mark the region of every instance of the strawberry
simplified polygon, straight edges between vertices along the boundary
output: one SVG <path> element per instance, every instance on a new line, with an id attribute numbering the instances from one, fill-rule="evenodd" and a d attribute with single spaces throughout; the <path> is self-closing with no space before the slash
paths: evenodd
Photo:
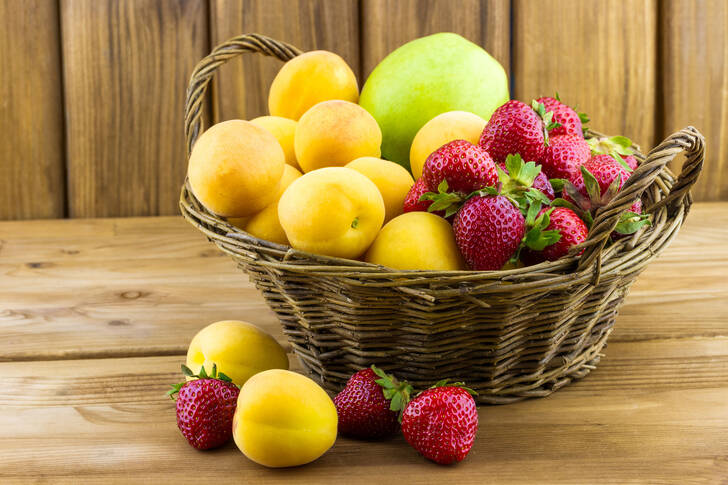
<path id="1" fill-rule="evenodd" d="M 412 388 L 406 382 L 401 383 L 372 364 L 371 368 L 361 370 L 352 375 L 343 390 L 335 396 L 334 401 L 338 415 L 338 428 L 341 433 L 352 437 L 370 439 L 380 438 L 393 434 L 398 428 L 398 418 L 399 412 L 409 399 Z"/>
<path id="2" fill-rule="evenodd" d="M 590 158 L 590 150 L 589 146 L 583 137 L 571 135 L 561 135 L 550 138 L 549 146 L 545 148 L 544 156 L 542 160 L 542 171 L 551 179 L 571 179 L 580 173 L 580 167 Z"/>
<path id="3" fill-rule="evenodd" d="M 499 195 L 476 195 L 468 200 L 458 212 L 454 219 L 453 226 L 456 242 L 467 264 L 474 270 L 496 270 L 501 269 L 517 250 L 525 234 L 526 229 L 525 218 L 521 213 L 507 197 Z"/>
<path id="4" fill-rule="evenodd" d="M 548 97 L 539 98 L 537 102 L 543 104 L 546 110 L 553 113 L 553 121 L 560 125 L 549 131 L 549 136 L 572 135 L 584 139 L 582 121 L 587 122 L 586 115 L 578 113 L 572 108 L 558 100 L 558 94 L 556 98 Z"/>
<path id="5" fill-rule="evenodd" d="M 495 165 L 490 155 L 483 149 L 464 140 L 454 140 L 442 146 L 436 150 L 427 158 L 423 167 L 422 178 L 429 191 L 435 192 L 443 181 L 446 181 L 450 192 L 469 193 L 490 186 L 495 186 L 498 180 L 498 176 Z"/>
<path id="6" fill-rule="evenodd" d="M 638 167 L 638 160 L 633 156 L 634 151 L 631 148 L 633 144 L 629 138 L 622 136 L 613 136 L 615 137 L 591 138 L 587 140 L 592 155 L 609 155 L 630 173 Z"/>
<path id="7" fill-rule="evenodd" d="M 568 254 L 569 250 L 574 246 L 582 243 L 586 240 L 588 233 L 588 228 L 582 219 L 571 209 L 564 207 L 557 207 L 555 208 L 545 208 L 540 211 L 539 216 L 545 214 L 548 219 L 546 230 L 553 230 L 558 232 L 561 237 L 554 243 L 545 247 L 540 251 L 525 250 L 522 256 L 522 260 L 529 264 L 536 264 L 545 260 L 551 261 L 555 261 Z"/>
<path id="8" fill-rule="evenodd" d="M 532 187 L 537 190 L 544 194 L 549 200 L 553 200 L 555 197 L 555 193 L 553 188 L 546 175 L 543 171 L 539 171 L 538 175 L 535 176 L 532 183 Z M 509 175 L 509 173 L 505 163 L 499 164 L 499 168 L 507 175 Z"/>
<path id="9" fill-rule="evenodd" d="M 478 429 L 478 417 L 476 405 L 469 389 L 461 387 L 462 383 L 447 385 L 447 381 L 443 381 L 422 392 L 407 405 L 402 415 L 402 432 L 408 443 L 426 458 L 442 465 L 462 461 L 471 449 Z"/>
<path id="10" fill-rule="evenodd" d="M 607 205 L 621 189 L 631 173 L 610 155 L 603 154 L 592 156 L 581 168 L 581 172 L 564 184 L 563 200 L 567 206 L 573 209 L 581 210 L 582 217 L 589 225 L 596 209 Z M 624 213 L 615 230 L 615 236 L 635 233 L 640 227 L 651 224 L 647 215 L 640 216 L 642 209 L 641 200 L 636 200 L 628 211 Z"/>
<path id="11" fill-rule="evenodd" d="M 239 388 L 222 372 L 218 373 L 214 363 L 211 374 L 207 375 L 203 365 L 199 375 L 194 375 L 187 366 L 182 365 L 183 374 L 196 379 L 175 385 L 167 394 L 174 399 L 176 393 L 176 405 L 177 425 L 191 446 L 201 450 L 205 450 L 221 446 L 230 440 L 232 433 L 232 424 L 239 392 Z"/>
<path id="12" fill-rule="evenodd" d="M 552 121 L 553 113 L 545 111 L 544 105 L 535 102 L 530 106 L 518 100 L 511 100 L 497 108 L 484 128 L 478 144 L 489 153 L 495 162 L 503 163 L 509 154 L 520 154 L 525 160 L 534 161 L 540 161 L 543 156 L 544 150 L 548 142 L 548 130 L 556 126 Z"/>
<path id="13" fill-rule="evenodd" d="M 421 176 L 410 189 L 404 200 L 403 207 L 404 213 L 418 211 L 426 212 L 433 201 L 431 200 L 422 200 L 421 198 L 425 193 L 430 192 L 423 178 Z M 444 211 L 438 211 L 434 213 L 442 216 L 444 215 Z"/>

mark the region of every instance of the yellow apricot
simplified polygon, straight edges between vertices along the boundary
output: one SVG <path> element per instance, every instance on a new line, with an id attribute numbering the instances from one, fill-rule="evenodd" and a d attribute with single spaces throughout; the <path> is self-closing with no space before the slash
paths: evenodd
<path id="1" fill-rule="evenodd" d="M 461 139 L 477 144 L 487 121 L 477 115 L 464 111 L 450 111 L 436 116 L 422 126 L 413 139 L 410 150 L 410 164 L 413 175 L 417 180 L 422 174 L 422 169 L 427 158 L 431 153 L 450 141 Z"/>
<path id="2" fill-rule="evenodd" d="M 298 162 L 304 173 L 320 168 L 334 166 L 343 166 L 354 159 L 365 156 L 379 157 L 382 138 L 382 133 L 376 121 L 368 112 L 356 104 L 346 101 L 335 100 L 321 102 L 310 109 L 300 118 L 295 135 L 294 146 Z"/>
<path id="3" fill-rule="evenodd" d="M 245 231 L 258 238 L 284 245 L 290 244 L 282 227 L 281 227 L 278 215 L 278 202 L 282 194 L 293 181 L 303 175 L 290 165 L 286 165 L 279 189 L 278 195 L 275 201 L 260 212 L 252 216 L 243 227 Z"/>
<path id="4" fill-rule="evenodd" d="M 197 375 L 203 365 L 208 374 L 212 371 L 212 367 L 215 363 L 218 370 L 224 373 L 232 379 L 235 384 L 242 385 L 252 376 L 262 371 L 270 369 L 288 369 L 289 364 L 287 356 L 284 350 L 273 337 L 254 325 L 243 321 L 228 320 L 213 323 L 202 329 L 193 337 L 187 352 L 186 365 Z"/>
<path id="5" fill-rule="evenodd" d="M 233 438 L 240 451 L 254 462 L 269 467 L 287 467 L 303 465 L 317 459 L 333 446 L 336 439 L 338 422 L 337 412 L 334 403 L 324 390 L 312 380 L 300 374 L 284 370 L 267 370 L 252 377 L 241 387 L 233 420 Z"/>
<path id="6" fill-rule="evenodd" d="M 294 139 L 297 122 L 293 120 L 276 116 L 262 116 L 251 120 L 251 123 L 255 124 L 267 130 L 276 137 L 284 152 L 287 164 L 295 168 L 300 170 L 295 154 L 294 145 Z"/>
<path id="7" fill-rule="evenodd" d="M 396 163 L 373 157 L 360 157 L 348 163 L 345 167 L 353 169 L 361 173 L 375 183 L 383 198 L 385 206 L 385 223 L 399 215 L 403 212 L 403 202 L 414 182 L 413 178 L 405 168 Z"/>
<path id="8" fill-rule="evenodd" d="M 221 216 L 230 217 L 243 217 L 254 214 L 273 202 L 282 176 L 285 163 L 285 156 L 282 148 L 274 136 L 266 130 L 247 121 L 239 120 L 229 120 L 214 125 L 202 134 L 194 145 L 188 164 L 188 179 L 193 192 L 200 202 L 210 211 Z"/>
<path id="9" fill-rule="evenodd" d="M 283 194 L 279 202 L 278 211 L 280 222 L 292 247 L 313 253 L 344 258 L 356 258 L 363 254 L 375 238 L 383 223 L 385 212 L 383 199 L 376 185 L 364 175 L 352 169 L 343 167 L 328 167 L 310 172 L 295 180 Z"/>
<path id="10" fill-rule="evenodd" d="M 367 252 L 365 261 L 395 269 L 410 270 L 461 270 L 466 269 L 464 261 L 457 247 L 452 229 L 449 223 L 441 217 L 427 212 L 407 212 L 393 219 L 384 226 Z"/>
<path id="11" fill-rule="evenodd" d="M 272 82 L 269 93 L 268 101 L 269 111 L 271 115 L 297 120 L 311 107 L 322 101 L 337 99 L 344 100 L 356 103 L 359 97 L 358 84 L 355 75 L 344 59 L 331 52 L 319 50 L 305 53 L 292 59 L 284 64 Z"/>

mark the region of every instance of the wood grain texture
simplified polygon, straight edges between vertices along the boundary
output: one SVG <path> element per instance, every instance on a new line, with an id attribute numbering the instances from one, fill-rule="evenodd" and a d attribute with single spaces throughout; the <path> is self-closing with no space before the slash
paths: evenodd
<path id="1" fill-rule="evenodd" d="M 214 45 L 242 33 L 261 33 L 273 38 L 290 43 L 305 51 L 320 49 L 330 50 L 343 57 L 358 76 L 359 72 L 359 13 L 357 0 L 211 0 L 211 12 L 210 16 L 212 39 Z M 269 86 L 282 65 L 280 61 L 258 55 L 245 55 L 240 58 L 232 60 L 220 68 L 213 84 L 213 114 L 216 122 L 228 119 L 249 119 L 268 114 L 267 102 Z"/>
<path id="2" fill-rule="evenodd" d="M 407 476 L 407 483 L 430 484 L 434 477 L 453 483 L 717 483 L 728 474 L 728 412 L 724 404 L 728 394 L 728 347 L 725 338 L 710 342 L 692 338 L 681 342 L 665 341 L 656 344 L 624 343 L 610 345 L 609 355 L 591 376 L 548 397 L 504 406 L 479 408 L 480 429 L 469 457 L 456 467 L 438 467 L 422 459 L 400 436 L 379 442 L 359 442 L 340 437 L 332 449 L 318 461 L 301 468 L 278 470 L 265 469 L 246 459 L 232 443 L 217 451 L 202 454 L 188 446 L 175 427 L 174 406 L 163 394 L 169 383 L 178 380 L 180 356 L 0 364 L 2 438 L 0 442 L 0 482 L 21 482 L 38 476 L 54 482 L 123 481 L 144 480 L 171 484 L 192 476 L 225 483 L 278 483 L 295 479 L 297 483 L 381 483 L 391 472 Z"/>
<path id="3" fill-rule="evenodd" d="M 61 0 L 61 8 L 67 129 L 69 212 L 70 217 L 97 217 L 172 214 L 177 213 L 179 189 L 186 171 L 183 130 L 183 107 L 188 79 L 194 64 L 208 52 L 207 5 L 206 0 L 142 0 L 118 2 L 114 0 Z"/>
<path id="4" fill-rule="evenodd" d="M 65 196 L 62 94 L 58 8 L 56 2 L 44 0 L 31 0 L 20 2 L 13 0 L 0 0 L 0 79 L 0 201 L 0 220 L 63 217 Z"/>
<path id="5" fill-rule="evenodd" d="M 510 2 L 506 0 L 460 0 L 454 4 L 449 0 L 362 0 L 362 73 L 366 77 L 380 61 L 393 50 L 403 44 L 416 38 L 444 31 L 455 32 L 483 47 L 501 63 L 508 73 L 510 69 Z"/>
<path id="6" fill-rule="evenodd" d="M 696 200 L 728 200 L 728 3 L 722 0 L 668 0 L 660 3 L 661 15 L 661 55 L 662 102 L 664 114 L 663 135 L 668 134 L 687 125 L 694 125 L 705 135 L 708 148 L 706 152 L 706 171 L 711 175 L 700 178 L 693 190 Z"/>
<path id="7" fill-rule="evenodd" d="M 656 60 L 656 40 L 657 6 L 655 0 L 605 0 L 599 1 L 565 0 L 546 0 L 538 3 L 538 8 L 529 0 L 514 0 L 513 65 L 514 97 L 527 102 L 541 96 L 553 96 L 557 90 L 564 101 L 591 116 L 590 126 L 603 133 L 625 135 L 650 149 L 655 142 Z"/>

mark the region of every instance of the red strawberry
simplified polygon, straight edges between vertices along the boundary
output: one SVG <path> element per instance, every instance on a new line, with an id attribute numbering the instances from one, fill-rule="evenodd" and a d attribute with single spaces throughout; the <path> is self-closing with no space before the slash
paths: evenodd
<path id="1" fill-rule="evenodd" d="M 222 371 L 218 374 L 216 366 L 213 364 L 212 372 L 208 377 L 203 366 L 199 375 L 194 375 L 190 369 L 183 365 L 182 370 L 188 376 L 196 379 L 175 385 L 168 395 L 173 398 L 176 393 L 176 405 L 177 425 L 191 446 L 201 450 L 205 450 L 221 446 L 230 440 L 232 433 L 232 424 L 239 392 L 239 388 Z"/>
<path id="2" fill-rule="evenodd" d="M 590 158 L 590 149 L 588 144 L 582 137 L 571 135 L 562 135 L 550 138 L 548 147 L 546 147 L 542 163 L 542 171 L 551 179 L 558 178 L 571 180 L 580 173 L 580 167 Z"/>
<path id="3" fill-rule="evenodd" d="M 508 154 L 520 154 L 523 159 L 529 161 L 541 161 L 547 141 L 546 136 L 547 130 L 551 125 L 551 115 L 547 113 L 542 105 L 536 105 L 539 111 L 528 105 L 518 100 L 511 100 L 497 108 L 486 125 L 479 141 L 479 145 L 486 150 L 496 163 L 504 163 Z"/>
<path id="4" fill-rule="evenodd" d="M 502 268 L 518 249 L 525 233 L 525 219 L 521 213 L 507 197 L 498 195 L 476 196 L 469 199 L 457 213 L 453 223 L 456 242 L 467 264 L 474 270 L 497 270 Z"/>
<path id="5" fill-rule="evenodd" d="M 446 181 L 450 192 L 469 193 L 490 186 L 495 186 L 498 180 L 497 170 L 489 154 L 479 147 L 464 140 L 454 140 L 440 147 L 428 157 L 423 167 L 422 179 L 430 192 L 437 192 L 441 182 Z"/>
<path id="6" fill-rule="evenodd" d="M 569 106 L 552 97 L 542 97 L 536 101 L 543 104 L 546 110 L 553 112 L 553 121 L 561 125 L 554 128 L 549 131 L 549 136 L 571 135 L 579 137 L 583 139 L 582 118 L 576 111 Z"/>
<path id="7" fill-rule="evenodd" d="M 540 211 L 539 216 L 543 214 L 548 214 L 549 220 L 546 230 L 551 230 L 558 231 L 560 238 L 554 243 L 547 246 L 541 251 L 525 250 L 521 259 L 529 264 L 535 264 L 546 260 L 551 261 L 555 261 L 566 255 L 572 247 L 585 241 L 588 234 L 588 229 L 585 223 L 575 212 L 568 208 L 562 207 L 545 208 Z"/>
<path id="8" fill-rule="evenodd" d="M 372 439 L 384 437 L 393 434 L 398 428 L 398 412 L 409 399 L 411 388 L 407 383 L 400 383 L 395 379 L 374 366 L 370 368 L 361 370 L 351 376 L 344 389 L 335 396 L 334 401 L 338 415 L 338 429 L 342 434 L 358 438 Z"/>
<path id="9" fill-rule="evenodd" d="M 633 144 L 629 138 L 622 136 L 613 136 L 615 137 L 590 138 L 587 142 L 590 147 L 592 155 L 609 155 L 622 166 L 630 172 L 636 169 L 638 165 L 638 161 L 633 155 L 634 151 L 631 148 Z"/>
<path id="10" fill-rule="evenodd" d="M 461 387 L 446 385 L 425 390 L 407 405 L 402 416 L 402 432 L 409 444 L 425 457 L 439 464 L 446 465 L 463 460 L 472 447 L 478 428 L 478 416 L 475 402 L 469 391 Z"/>
<path id="11" fill-rule="evenodd" d="M 403 212 L 408 212 L 421 211 L 426 212 L 428 208 L 433 202 L 432 200 L 420 200 L 421 196 L 429 191 L 423 178 L 421 176 L 410 189 L 403 203 Z M 439 211 L 435 214 L 444 215 L 444 211 Z"/>
<path id="12" fill-rule="evenodd" d="M 535 177 L 532 183 L 532 187 L 541 192 L 552 201 L 555 197 L 555 193 L 553 188 L 548 178 L 544 172 L 540 171 Z M 505 163 L 498 165 L 508 176 L 509 173 L 506 167 Z"/>
<path id="13" fill-rule="evenodd" d="M 583 166 L 594 178 L 598 182 L 599 190 L 599 194 L 595 194 L 599 200 L 597 200 L 589 194 L 584 180 L 583 173 L 579 172 L 569 180 L 583 197 L 576 201 L 578 206 L 588 210 L 605 205 L 612 198 L 614 194 L 608 194 L 610 186 L 615 183 L 616 189 L 615 193 L 619 191 L 631 174 L 610 155 L 595 155 L 588 160 Z M 564 198 L 568 201 L 573 203 L 574 199 L 571 194 L 565 193 Z M 638 201 L 633 205 L 633 209 L 637 209 Z M 617 183 L 615 181 L 619 177 L 621 182 Z"/>
<path id="14" fill-rule="evenodd" d="M 630 168 L 631 170 L 635 170 L 638 166 L 639 164 L 637 159 L 632 155 L 620 155 L 625 162 Z"/>

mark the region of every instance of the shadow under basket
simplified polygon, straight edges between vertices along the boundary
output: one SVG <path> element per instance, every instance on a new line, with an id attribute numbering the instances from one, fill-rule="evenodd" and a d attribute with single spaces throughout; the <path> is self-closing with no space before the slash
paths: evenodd
<path id="1" fill-rule="evenodd" d="M 352 373 L 373 363 L 422 389 L 445 377 L 463 381 L 478 392 L 478 403 L 500 404 L 547 395 L 592 371 L 599 361 L 621 304 L 636 277 L 674 239 L 692 204 L 689 190 L 699 175 L 704 159 L 704 138 L 695 128 L 688 127 L 670 136 L 646 156 L 636 153 L 640 164 L 618 195 L 597 213 L 581 255 L 514 270 L 500 271 L 398 271 L 358 261 L 314 255 L 253 237 L 205 209 L 185 183 L 179 204 L 183 216 L 233 259 L 248 274 L 282 324 L 284 332 L 303 366 L 323 387 L 332 392 L 340 390 Z M 296 47 L 259 35 L 240 35 L 216 47 L 194 70 L 187 93 L 185 124 L 188 155 L 201 129 L 200 119 L 207 86 L 218 66 L 244 52 L 256 52 L 286 61 L 301 53 Z M 630 237 L 613 242 L 609 238 L 621 214 L 640 198 L 653 223 Z M 679 176 L 675 177 L 666 165 L 683 150 L 687 158 Z"/>

